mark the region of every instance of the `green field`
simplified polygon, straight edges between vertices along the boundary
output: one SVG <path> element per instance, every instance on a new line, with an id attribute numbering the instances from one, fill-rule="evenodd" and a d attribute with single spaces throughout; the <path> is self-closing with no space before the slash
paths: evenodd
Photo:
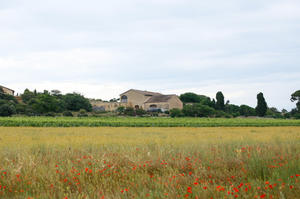
<path id="1" fill-rule="evenodd" d="M 15 127 L 19 126 L 40 127 L 80 127 L 78 126 L 87 127 L 97 127 L 101 126 L 122 127 L 244 127 L 251 126 L 255 127 L 278 126 L 300 126 L 300 120 L 280 119 L 251 118 L 183 118 L 173 118 L 151 117 L 87 117 L 85 118 L 59 117 L 0 117 L 0 126 Z"/>

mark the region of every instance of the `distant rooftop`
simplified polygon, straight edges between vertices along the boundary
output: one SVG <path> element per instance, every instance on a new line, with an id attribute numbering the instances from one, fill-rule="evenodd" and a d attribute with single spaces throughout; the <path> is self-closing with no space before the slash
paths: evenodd
<path id="1" fill-rule="evenodd" d="M 146 91 L 144 91 L 135 89 L 131 89 L 119 95 L 122 95 L 130 91 L 134 91 L 141 94 L 145 95 L 149 95 L 154 96 L 163 95 L 161 93 Z"/>

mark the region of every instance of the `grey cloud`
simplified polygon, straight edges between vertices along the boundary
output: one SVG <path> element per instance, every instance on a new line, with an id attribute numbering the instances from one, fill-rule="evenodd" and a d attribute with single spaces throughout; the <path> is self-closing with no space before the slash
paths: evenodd
<path id="1" fill-rule="evenodd" d="M 0 1 L 0 69 L 6 71 L 0 75 L 1 83 L 18 88 L 31 87 L 38 85 L 48 87 L 62 85 L 63 91 L 70 92 L 75 90 L 70 82 L 76 82 L 76 88 L 84 88 L 86 94 L 92 97 L 108 98 L 123 89 L 133 87 L 166 92 L 192 90 L 213 94 L 218 88 L 226 90 L 236 103 L 240 103 L 239 98 L 253 104 L 257 88 L 263 88 L 271 97 L 282 91 L 282 97 L 277 96 L 274 105 L 284 106 L 289 94 L 299 83 L 299 76 L 300 24 L 300 2 L 295 0 L 285 0 L 246 1 L 234 0 L 224 1 L 218 0 L 208 1 L 186 0 L 157 0 L 147 1 L 133 0 L 123 1 L 119 0 L 105 1 L 88 0 L 84 2 L 77 0 L 55 0 L 49 1 L 27 0 Z M 277 84 L 281 89 L 274 90 L 270 84 Z M 242 88 L 250 88 L 251 93 L 244 92 Z M 89 84 L 92 89 L 87 89 Z M 17 79 L 21 83 L 15 83 Z"/>

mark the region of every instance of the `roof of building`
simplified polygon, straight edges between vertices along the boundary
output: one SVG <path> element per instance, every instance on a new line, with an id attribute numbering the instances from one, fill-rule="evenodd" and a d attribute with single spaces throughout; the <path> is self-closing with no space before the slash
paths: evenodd
<path id="1" fill-rule="evenodd" d="M 175 95 L 160 95 L 156 96 L 153 96 L 144 103 L 153 103 L 168 102 L 173 96 L 177 96 Z"/>
<path id="2" fill-rule="evenodd" d="M 1 88 L 4 88 L 10 90 L 14 92 L 14 90 L 8 88 L 0 85 Z"/>
<path id="3" fill-rule="evenodd" d="M 130 91 L 133 91 L 141 94 L 144 95 L 156 96 L 163 95 L 161 93 L 146 91 L 144 91 L 135 89 L 131 89 L 119 95 L 122 95 Z"/>

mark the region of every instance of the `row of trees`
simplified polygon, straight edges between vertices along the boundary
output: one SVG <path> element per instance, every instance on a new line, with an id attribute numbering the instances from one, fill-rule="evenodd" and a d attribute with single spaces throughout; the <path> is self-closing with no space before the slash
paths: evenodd
<path id="1" fill-rule="evenodd" d="M 297 108 L 289 112 L 285 110 L 279 111 L 274 107 L 268 107 L 265 99 L 262 92 L 257 95 L 257 106 L 254 108 L 247 105 L 241 105 L 239 106 L 232 104 L 227 100 L 225 104 L 225 99 L 223 93 L 220 91 L 216 93 L 216 100 L 203 95 L 199 95 L 191 92 L 180 95 L 180 99 L 184 104 L 183 110 L 176 109 L 170 110 L 171 117 L 181 117 L 185 116 L 194 117 L 221 117 L 254 116 L 264 117 L 265 116 L 277 118 L 289 118 L 291 117 L 300 118 L 300 91 L 297 91 L 291 95 L 291 101 L 297 101 Z"/>
<path id="2" fill-rule="evenodd" d="M 214 100 L 204 95 L 200 95 L 190 92 L 180 95 L 180 99 L 184 104 L 183 110 L 176 109 L 170 110 L 170 115 L 173 117 L 181 117 L 185 116 L 194 117 L 219 117 L 258 116 L 263 117 L 265 116 L 279 118 L 289 118 L 291 117 L 300 119 L 300 89 L 291 95 L 291 101 L 296 103 L 296 107 L 289 112 L 285 110 L 279 111 L 274 107 L 268 107 L 262 92 L 257 95 L 257 106 L 254 108 L 247 105 L 236 105 L 232 104 L 227 100 L 225 103 L 225 97 L 221 91 L 217 92 Z M 38 92 L 36 90 L 32 91 L 27 89 L 17 99 L 13 96 L 5 94 L 0 86 L 0 116 L 9 116 L 15 114 L 27 115 L 31 116 L 40 115 L 46 115 L 51 116 L 60 113 L 66 116 L 72 116 L 72 112 L 79 112 L 79 116 L 87 116 L 86 112 L 92 111 L 92 106 L 87 98 L 86 98 L 80 94 L 76 93 L 61 94 L 61 92 L 57 90 Z M 128 107 L 119 107 L 116 112 L 120 115 L 130 115 L 130 116 L 150 114 L 151 115 L 157 115 L 154 113 L 148 113 L 141 109 L 135 109 Z"/>
<path id="3" fill-rule="evenodd" d="M 63 95 L 59 90 L 53 90 L 50 92 L 46 90 L 43 92 L 37 92 L 36 90 L 32 91 L 26 89 L 23 94 L 21 94 L 19 102 L 14 96 L 5 94 L 2 89 L 0 92 L 0 116 L 9 116 L 13 114 L 19 114 L 32 116 L 39 115 L 50 115 L 48 116 L 54 115 L 57 113 L 62 113 L 67 116 L 71 116 L 71 111 L 78 111 L 83 110 L 80 112 L 88 111 L 92 111 L 92 107 L 88 99 L 81 95 L 77 93 L 70 93 Z"/>

